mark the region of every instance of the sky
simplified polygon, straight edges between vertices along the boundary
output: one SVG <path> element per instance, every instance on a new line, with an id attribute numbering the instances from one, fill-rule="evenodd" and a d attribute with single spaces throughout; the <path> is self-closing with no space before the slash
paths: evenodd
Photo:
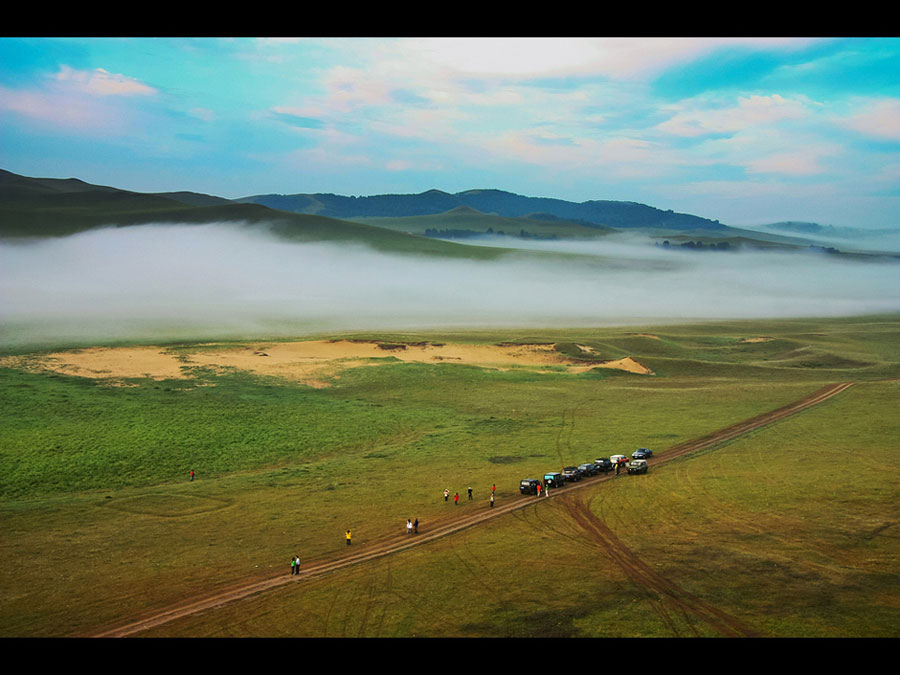
<path id="1" fill-rule="evenodd" d="M 900 227 L 900 39 L 896 38 L 276 38 L 105 38 L 0 38 L 0 168 L 27 176 L 69 178 L 143 192 L 186 190 L 233 198 L 258 194 L 331 193 L 347 195 L 498 189 L 525 195 L 574 201 L 611 200 L 634 201 L 743 227 L 790 220 L 850 227 Z"/>

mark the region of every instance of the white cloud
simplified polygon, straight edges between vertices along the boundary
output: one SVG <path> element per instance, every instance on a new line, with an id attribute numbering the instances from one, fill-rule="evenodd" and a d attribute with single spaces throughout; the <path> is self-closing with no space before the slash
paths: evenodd
<path id="1" fill-rule="evenodd" d="M 119 96 L 152 95 L 157 93 L 155 89 L 135 79 L 119 74 L 113 74 L 100 67 L 92 71 L 76 70 L 64 64 L 56 76 L 57 81 L 71 85 L 85 93 L 103 96 Z"/>
<path id="2" fill-rule="evenodd" d="M 892 98 L 872 100 L 857 104 L 862 109 L 850 116 L 838 122 L 844 126 L 866 135 L 900 142 L 900 99 Z"/>
<path id="3" fill-rule="evenodd" d="M 775 173 L 799 176 L 823 173 L 824 169 L 818 161 L 818 157 L 811 153 L 786 152 L 774 154 L 748 161 L 746 167 L 750 173 Z"/>
<path id="4" fill-rule="evenodd" d="M 89 133 L 104 131 L 109 134 L 121 130 L 121 120 L 110 108 L 82 96 L 74 96 L 54 91 L 26 90 L 14 90 L 0 86 L 0 109 L 20 115 L 32 121 L 48 124 L 55 127 Z"/>
<path id="5" fill-rule="evenodd" d="M 416 59 L 461 74 L 489 77 L 519 77 L 526 78 L 573 75 L 596 75 L 617 79 L 644 79 L 676 65 L 695 59 L 723 46 L 739 46 L 751 49 L 795 49 L 810 44 L 808 39 L 772 38 L 755 39 L 747 38 L 445 38 L 400 40 L 399 48 L 410 51 Z"/>
<path id="6" fill-rule="evenodd" d="M 692 101 L 673 106 L 677 112 L 668 120 L 658 125 L 656 129 L 676 136 L 691 137 L 713 134 L 736 133 L 748 128 L 775 124 L 781 121 L 801 119 L 809 115 L 806 102 L 794 99 L 787 99 L 777 94 L 767 96 L 755 95 L 738 98 L 736 105 L 725 106 L 702 101 Z"/>

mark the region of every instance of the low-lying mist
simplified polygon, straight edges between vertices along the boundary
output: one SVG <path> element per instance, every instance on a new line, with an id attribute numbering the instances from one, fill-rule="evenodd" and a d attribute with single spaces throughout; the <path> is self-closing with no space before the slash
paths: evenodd
<path id="1" fill-rule="evenodd" d="M 837 316 L 900 311 L 900 264 L 846 261 L 835 255 L 664 250 L 647 243 L 607 238 L 590 242 L 517 242 L 528 250 L 493 261 L 389 255 L 359 245 L 285 242 L 263 229 L 224 224 L 199 226 L 160 225 L 96 230 L 59 239 L 0 243 L 0 345 L 5 348 L 98 342 L 280 336 L 332 332 L 512 327 L 631 325 L 717 319 Z M 582 255 L 535 256 L 534 249 Z"/>

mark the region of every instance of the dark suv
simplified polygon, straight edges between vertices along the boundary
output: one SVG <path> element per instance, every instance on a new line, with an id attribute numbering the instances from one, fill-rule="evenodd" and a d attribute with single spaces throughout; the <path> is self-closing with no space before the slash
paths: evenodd
<path id="1" fill-rule="evenodd" d="M 607 473 L 615 468 L 612 463 L 608 457 L 599 458 L 594 461 L 594 463 L 597 468 L 598 472 L 601 471 Z"/>
<path id="2" fill-rule="evenodd" d="M 583 476 L 581 471 L 575 466 L 568 467 L 564 467 L 563 471 L 563 475 L 567 481 L 572 482 L 579 481 Z"/>
<path id="3" fill-rule="evenodd" d="M 653 456 L 652 451 L 646 448 L 640 448 L 632 454 L 632 459 L 647 459 Z"/>
<path id="4" fill-rule="evenodd" d="M 578 469 L 582 472 L 584 476 L 588 477 L 597 475 L 599 472 L 599 470 L 594 463 L 586 463 L 578 466 Z"/>
<path id="5" fill-rule="evenodd" d="M 560 473 L 555 472 L 553 473 L 548 473 L 544 475 L 544 482 L 547 488 L 557 488 L 564 487 L 565 483 L 565 477 Z"/>
<path id="6" fill-rule="evenodd" d="M 536 495 L 538 490 L 538 486 L 541 486 L 541 481 L 537 479 L 523 479 L 520 483 L 520 493 L 525 494 Z"/>

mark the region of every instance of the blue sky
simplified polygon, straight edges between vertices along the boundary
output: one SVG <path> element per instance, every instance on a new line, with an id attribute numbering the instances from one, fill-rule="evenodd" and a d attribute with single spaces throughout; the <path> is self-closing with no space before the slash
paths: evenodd
<path id="1" fill-rule="evenodd" d="M 31 176 L 72 178 L 139 191 L 189 190 L 233 198 L 256 194 L 329 192 L 350 195 L 495 188 L 528 195 L 583 201 L 594 199 L 627 200 L 704 216 L 738 227 L 791 219 L 858 227 L 900 227 L 900 38 L 776 38 L 436 39 L 2 38 L 0 42 L 0 168 Z"/>

